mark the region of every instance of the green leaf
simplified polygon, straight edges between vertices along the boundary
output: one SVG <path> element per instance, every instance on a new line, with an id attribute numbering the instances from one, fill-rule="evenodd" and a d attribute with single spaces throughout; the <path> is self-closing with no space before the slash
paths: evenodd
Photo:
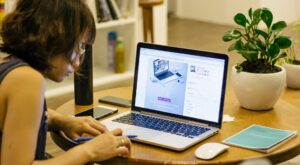
<path id="1" fill-rule="evenodd" d="M 247 48 L 250 50 L 257 50 L 257 49 L 256 45 L 249 41 L 249 42 L 246 43 L 245 46 Z"/>
<path id="2" fill-rule="evenodd" d="M 242 33 L 239 31 L 235 29 L 236 30 L 233 30 L 231 34 L 232 34 L 232 36 L 236 39 L 242 36 Z"/>
<path id="3" fill-rule="evenodd" d="M 258 38 L 255 40 L 257 46 L 262 50 L 265 50 L 266 48 L 266 44 L 263 42 Z"/>
<path id="4" fill-rule="evenodd" d="M 240 38 L 235 44 L 235 49 L 239 51 L 239 50 L 243 50 L 244 48 L 244 44 L 241 40 Z"/>
<path id="5" fill-rule="evenodd" d="M 232 43 L 229 47 L 227 51 L 229 52 L 235 50 L 236 50 L 235 47 L 236 42 L 234 43 Z"/>
<path id="6" fill-rule="evenodd" d="M 242 41 L 241 40 L 240 38 L 239 40 L 229 46 L 228 51 L 229 51 L 238 50 L 236 51 L 243 50 L 244 49 L 244 45 Z"/>
<path id="7" fill-rule="evenodd" d="M 268 54 L 271 58 L 272 60 L 274 58 L 279 54 L 280 50 L 279 46 L 276 44 L 272 44 L 269 49 L 268 52 Z"/>
<path id="8" fill-rule="evenodd" d="M 222 38 L 224 42 L 226 42 L 230 41 L 234 39 L 230 34 L 224 34 L 223 38 Z"/>
<path id="9" fill-rule="evenodd" d="M 277 63 L 276 62 L 280 59 L 283 58 L 287 57 L 287 53 L 286 52 L 282 52 L 281 54 L 276 57 L 272 59 L 272 63 L 273 65 Z M 287 59 L 288 58 L 286 58 L 286 59 Z M 280 61 L 279 60 L 279 62 L 280 62 Z"/>
<path id="10" fill-rule="evenodd" d="M 272 31 L 280 31 L 284 29 L 286 26 L 287 28 L 287 26 L 286 22 L 282 21 L 280 21 L 278 22 L 273 24 L 271 28 Z"/>
<path id="11" fill-rule="evenodd" d="M 257 60 L 258 55 L 258 51 L 250 50 L 241 50 L 237 52 L 241 54 L 242 54 L 243 57 L 248 61 L 252 62 Z"/>
<path id="12" fill-rule="evenodd" d="M 239 64 L 238 63 L 235 67 L 237 71 L 237 73 L 239 73 L 243 71 L 243 67 Z"/>
<path id="13" fill-rule="evenodd" d="M 258 25 L 258 23 L 259 23 L 261 19 L 261 15 L 262 11 L 261 9 L 256 9 L 253 14 L 253 19 L 252 24 L 254 25 Z"/>
<path id="14" fill-rule="evenodd" d="M 252 8 L 251 7 L 248 11 L 248 15 L 251 20 L 252 20 L 253 16 Z"/>
<path id="15" fill-rule="evenodd" d="M 236 24 L 237 22 L 237 24 L 242 26 L 245 27 L 247 22 L 248 22 L 248 21 L 244 14 L 240 13 L 239 13 L 235 15 L 234 20 Z"/>
<path id="16" fill-rule="evenodd" d="M 237 39 L 241 37 L 242 35 L 243 34 L 239 31 L 234 29 L 235 30 L 231 30 L 226 32 L 225 33 L 223 37 L 223 41 L 227 42 L 233 40 L 233 39 Z"/>
<path id="17" fill-rule="evenodd" d="M 266 40 L 268 40 L 269 36 L 268 33 L 259 29 L 255 29 L 255 32 L 260 35 Z"/>
<path id="18" fill-rule="evenodd" d="M 262 8 L 261 18 L 265 24 L 266 24 L 269 29 L 271 25 L 273 20 L 273 16 L 272 12 L 268 9 L 264 8 L 263 10 Z"/>
<path id="19" fill-rule="evenodd" d="M 284 36 L 279 36 L 281 37 L 276 38 L 274 42 L 276 44 L 277 44 L 280 49 L 285 49 L 290 47 L 292 43 L 292 42 L 288 37 Z"/>

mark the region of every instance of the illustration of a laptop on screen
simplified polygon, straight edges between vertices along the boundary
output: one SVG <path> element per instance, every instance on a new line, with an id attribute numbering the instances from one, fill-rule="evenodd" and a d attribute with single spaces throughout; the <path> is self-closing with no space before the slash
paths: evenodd
<path id="1" fill-rule="evenodd" d="M 178 73 L 173 73 L 169 68 L 169 60 L 159 59 L 157 59 L 153 61 L 153 67 L 154 75 L 160 82 L 164 84 L 165 83 L 169 82 L 177 79 L 182 76 Z"/>

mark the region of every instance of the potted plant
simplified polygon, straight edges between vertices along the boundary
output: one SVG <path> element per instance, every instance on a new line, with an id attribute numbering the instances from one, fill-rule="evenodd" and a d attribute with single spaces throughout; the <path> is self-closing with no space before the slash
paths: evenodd
<path id="1" fill-rule="evenodd" d="M 300 80 L 298 77 L 300 73 L 300 59 L 298 58 L 296 58 L 296 54 L 294 48 L 294 46 L 292 46 L 288 49 L 287 53 L 287 56 L 284 61 L 283 66 L 286 70 L 287 78 L 286 76 L 287 87 L 295 89 L 300 89 Z"/>
<path id="2" fill-rule="evenodd" d="M 232 68 L 231 79 L 232 77 L 233 88 L 241 106 L 247 109 L 256 110 L 263 110 L 272 109 L 282 92 L 284 88 L 286 75 L 285 68 L 275 65 L 279 58 L 286 57 L 286 49 L 290 47 L 292 42 L 289 37 L 281 35 L 283 29 L 288 25 L 283 21 L 279 21 L 273 24 L 273 14 L 268 8 L 259 8 L 253 11 L 251 7 L 248 11 L 248 17 L 241 13 L 239 13 L 234 16 L 234 21 L 242 28 L 237 28 L 226 32 L 223 36 L 223 41 L 228 42 L 234 42 L 229 46 L 228 51 L 236 50 L 238 54 L 242 55 L 246 60 L 241 63 L 236 65 Z M 265 29 L 261 28 L 264 24 Z"/>

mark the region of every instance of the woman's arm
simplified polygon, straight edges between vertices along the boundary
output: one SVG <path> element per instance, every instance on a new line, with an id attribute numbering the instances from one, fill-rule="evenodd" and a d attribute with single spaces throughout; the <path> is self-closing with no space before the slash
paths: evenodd
<path id="1" fill-rule="evenodd" d="M 38 72 L 29 67 L 25 66 L 14 69 L 10 72 L 9 72 L 1 84 L 2 89 L 1 94 L 3 94 L 6 99 L 6 113 L 4 121 L 3 133 L 2 137 L 1 156 L 1 165 L 12 164 L 31 164 L 34 159 L 38 133 L 39 128 L 41 119 L 43 106 L 44 102 L 44 98 L 45 82 L 43 76 Z"/>
<path id="2" fill-rule="evenodd" d="M 2 83 L 2 89 L 7 89 L 1 93 L 7 97 L 7 111 L 3 130 L 1 152 L 1 165 L 32 165 L 30 164 L 39 165 L 65 164 L 80 165 L 90 162 L 102 161 L 117 156 L 128 156 L 130 153 L 130 148 L 131 144 L 129 139 L 127 137 L 121 136 L 122 132 L 120 129 L 115 130 L 112 132 L 106 132 L 83 144 L 76 146 L 58 157 L 42 161 L 38 161 L 34 160 L 35 152 L 37 141 L 38 131 L 40 124 L 44 99 L 45 83 L 43 76 L 34 70 L 28 67 L 20 67 L 10 72 Z M 57 114 L 59 116 L 53 118 L 52 122 L 61 117 Z M 56 113 L 51 114 L 56 116 Z"/>
<path id="3" fill-rule="evenodd" d="M 70 164 L 75 165 L 82 165 L 89 162 L 98 162 L 118 156 L 130 156 L 130 150 L 131 142 L 127 137 L 121 136 L 122 132 L 119 128 L 110 132 L 102 134 L 87 142 L 79 145 L 71 149 L 59 156 L 45 161 L 36 161 L 32 164 L 37 165 L 51 165 L 55 164 L 66 165 Z"/>

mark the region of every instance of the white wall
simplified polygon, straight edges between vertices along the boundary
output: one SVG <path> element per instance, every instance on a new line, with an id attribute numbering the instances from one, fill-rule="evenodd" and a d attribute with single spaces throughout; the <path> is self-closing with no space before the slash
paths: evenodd
<path id="1" fill-rule="evenodd" d="M 234 23 L 233 18 L 235 14 L 239 12 L 243 13 L 247 13 L 247 12 L 250 7 L 254 9 L 261 7 L 266 7 L 271 9 L 273 13 L 274 21 L 283 20 L 289 23 L 295 20 L 300 17 L 300 2 L 297 0 L 177 0 L 177 8 L 176 15 L 181 18 L 191 19 L 209 22 L 223 24 L 233 25 Z"/>
<path id="2" fill-rule="evenodd" d="M 296 11 L 300 9 L 299 2 L 299 0 L 260 0 L 260 5 L 261 7 L 265 7 L 270 8 L 273 14 L 274 21 L 278 21 L 283 20 L 287 22 L 288 23 L 290 23 L 300 18 L 299 11 Z"/>
<path id="3" fill-rule="evenodd" d="M 168 13 L 176 14 L 173 12 L 176 12 L 177 4 L 177 0 L 168 0 L 167 6 L 168 4 L 167 9 L 168 7 Z"/>

